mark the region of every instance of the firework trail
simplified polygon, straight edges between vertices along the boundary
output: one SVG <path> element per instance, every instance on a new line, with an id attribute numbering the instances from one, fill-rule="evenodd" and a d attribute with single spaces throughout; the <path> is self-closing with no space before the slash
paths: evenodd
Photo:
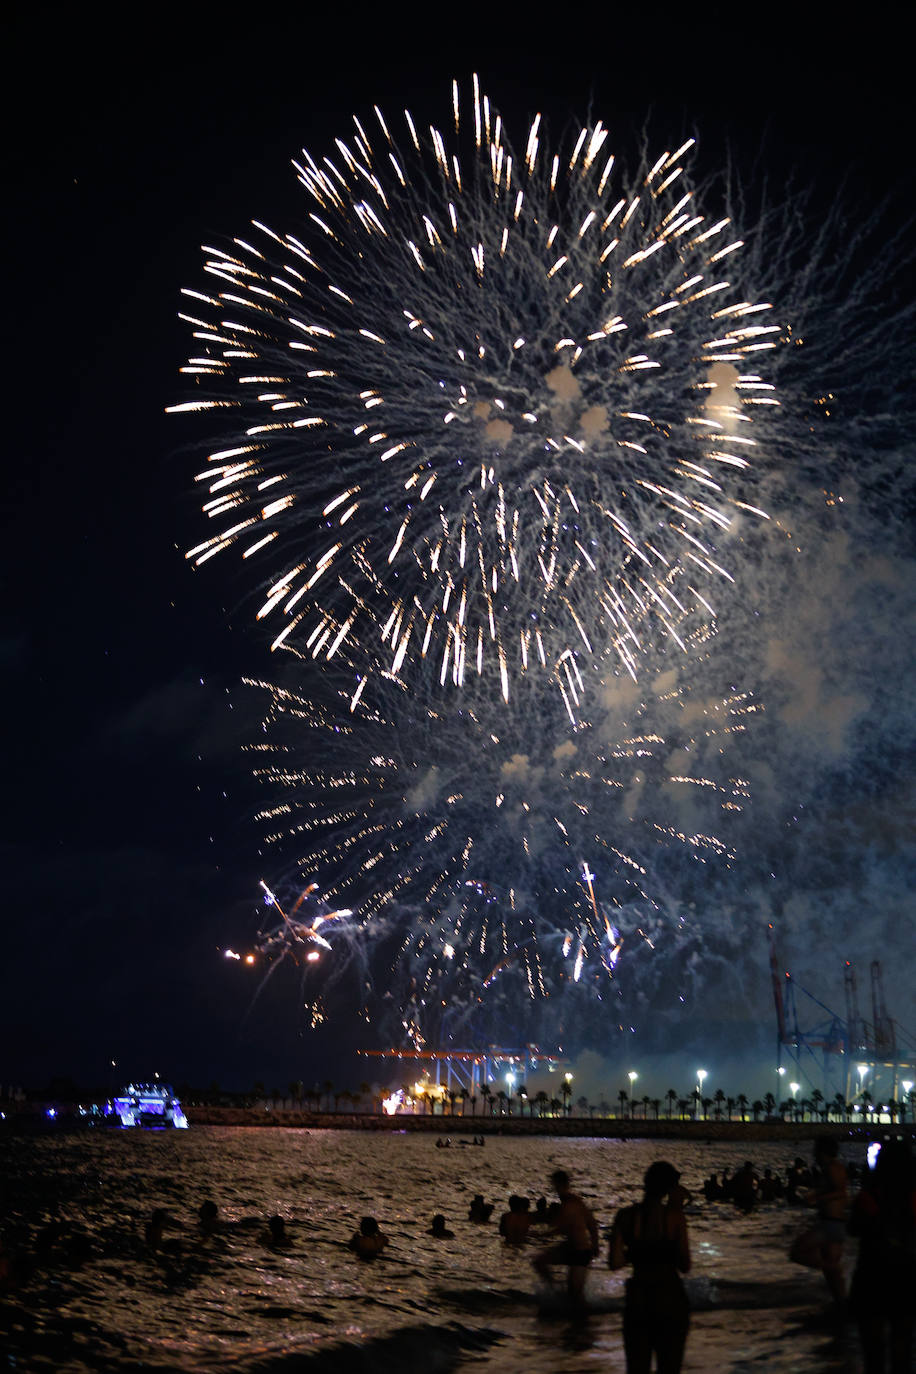
<path id="1" fill-rule="evenodd" d="M 600 122 L 554 152 L 544 146 L 538 116 L 517 153 L 476 80 L 466 111 L 453 88 L 453 135 L 418 128 L 407 111 L 399 134 L 378 109 L 327 157 L 296 162 L 307 205 L 300 233 L 281 235 L 256 221 L 249 236 L 206 251 L 210 290 L 186 292 L 196 349 L 183 371 L 196 383 L 194 397 L 171 410 L 211 412 L 219 439 L 198 479 L 208 494 L 203 509 L 214 531 L 187 555 L 198 564 L 229 548 L 256 560 L 266 592 L 259 614 L 274 625 L 273 641 L 325 661 L 346 648 L 361 659 L 354 700 L 373 671 L 408 674 L 412 663 L 429 656 L 442 683 L 493 676 L 503 699 L 530 670 L 557 681 L 573 722 L 583 696 L 583 674 L 611 648 L 619 664 L 635 678 L 643 650 L 711 620 L 718 591 L 731 577 L 719 547 L 754 502 L 752 458 L 778 406 L 765 371 L 781 330 L 768 304 L 751 296 L 742 267 L 742 246 L 725 215 L 708 219 L 686 174 L 692 140 L 621 176 Z"/>
<path id="2" fill-rule="evenodd" d="M 528 1030 L 543 1014 L 535 1004 L 577 985 L 585 997 L 610 997 L 612 979 L 634 966 L 631 954 L 640 943 L 652 949 L 661 935 L 673 951 L 698 938 L 689 902 L 711 891 L 714 870 L 732 864 L 731 836 L 747 802 L 747 782 L 729 773 L 729 746 L 759 708 L 748 694 L 730 690 L 716 697 L 685 684 L 679 654 L 670 666 L 662 654 L 645 696 L 626 675 L 608 676 L 585 719 L 573 730 L 557 696 L 529 680 L 501 711 L 484 692 L 409 691 L 398 680 L 378 674 L 351 713 L 347 674 L 310 673 L 319 700 L 296 688 L 257 683 L 270 694 L 264 741 L 254 748 L 257 775 L 271 796 L 260 816 L 269 842 L 298 855 L 297 872 L 321 874 L 325 900 L 358 912 L 340 933 L 329 928 L 338 973 L 352 954 L 388 993 L 414 1043 L 440 1036 L 444 1019 L 452 1028 L 515 1007 L 516 1020 Z M 680 969 L 680 1000 L 691 990 L 690 971 Z"/>

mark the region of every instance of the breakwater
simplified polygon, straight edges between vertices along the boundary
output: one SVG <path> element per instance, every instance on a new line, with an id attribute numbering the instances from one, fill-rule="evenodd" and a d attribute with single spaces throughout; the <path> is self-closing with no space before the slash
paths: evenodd
<path id="1" fill-rule="evenodd" d="M 806 1141 L 818 1135 L 831 1135 L 840 1140 L 871 1140 L 892 1132 L 916 1139 L 916 1128 L 910 1123 L 851 1122 L 717 1121 L 700 1121 L 661 1117 L 657 1120 L 579 1116 L 539 1118 L 406 1114 L 317 1112 L 199 1105 L 186 1108 L 190 1125 L 252 1126 L 317 1130 L 337 1130 L 396 1133 L 426 1133 L 452 1138 L 501 1136 L 532 1137 L 540 1136 L 619 1139 L 656 1139 L 710 1141 Z"/>

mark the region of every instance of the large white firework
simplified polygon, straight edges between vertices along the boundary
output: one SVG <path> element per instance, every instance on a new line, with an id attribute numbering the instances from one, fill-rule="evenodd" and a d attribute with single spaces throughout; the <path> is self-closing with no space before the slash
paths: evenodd
<path id="1" fill-rule="evenodd" d="M 518 153 L 475 78 L 467 111 L 453 88 L 452 134 L 418 126 L 406 111 L 398 133 L 377 108 L 324 158 L 305 154 L 295 165 L 307 199 L 301 227 L 281 235 L 257 220 L 247 235 L 205 252 L 210 288 L 186 291 L 196 347 L 184 371 L 195 382 L 194 396 L 171 409 L 214 412 L 219 440 L 199 475 L 212 532 L 187 555 L 199 564 L 229 547 L 259 563 L 265 595 L 258 615 L 274 624 L 273 641 L 326 661 L 346 647 L 358 666 L 354 699 L 375 670 L 398 675 L 426 656 L 443 682 L 491 675 L 505 699 L 521 676 L 536 670 L 556 681 L 575 720 L 588 667 L 610 648 L 623 668 L 636 677 L 643 647 L 665 639 L 683 645 L 682 626 L 708 622 L 729 572 L 722 546 L 753 501 L 754 455 L 764 421 L 777 404 L 765 367 L 781 331 L 767 302 L 755 300 L 743 279 L 741 244 L 725 215 L 709 216 L 688 180 L 691 140 L 621 174 L 602 123 L 582 128 L 554 152 L 544 144 L 538 115 Z"/>

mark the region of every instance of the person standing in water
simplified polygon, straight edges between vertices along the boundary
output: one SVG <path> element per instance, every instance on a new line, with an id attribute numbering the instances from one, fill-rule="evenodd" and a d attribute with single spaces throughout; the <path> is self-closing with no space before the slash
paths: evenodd
<path id="1" fill-rule="evenodd" d="M 806 1201 L 817 1208 L 818 1224 L 821 1240 L 820 1263 L 828 1288 L 841 1312 L 847 1295 L 843 1267 L 843 1248 L 846 1232 L 847 1192 L 847 1175 L 845 1165 L 839 1157 L 837 1141 L 825 1135 L 815 1142 L 816 1169 Z"/>
<path id="2" fill-rule="evenodd" d="M 565 1171 L 556 1170 L 550 1178 L 559 1199 L 559 1205 L 550 1220 L 551 1227 L 565 1237 L 563 1241 L 540 1252 L 531 1263 L 540 1277 L 552 1283 L 552 1264 L 565 1264 L 568 1270 L 567 1291 L 571 1306 L 576 1311 L 584 1310 L 584 1288 L 588 1265 L 599 1252 L 598 1228 L 594 1215 L 581 1197 L 572 1192 L 569 1175 Z"/>
<path id="3" fill-rule="evenodd" d="M 655 1161 L 645 1173 L 643 1202 L 619 1210 L 610 1237 L 608 1264 L 613 1271 L 631 1263 L 634 1275 L 626 1281 L 623 1329 L 627 1374 L 649 1374 L 653 1351 L 656 1355 L 658 1374 L 680 1374 L 689 1323 L 688 1301 L 680 1275 L 689 1271 L 691 1263 L 687 1227 L 683 1210 L 666 1204 L 665 1199 L 678 1192 L 679 1174 L 669 1162 Z"/>

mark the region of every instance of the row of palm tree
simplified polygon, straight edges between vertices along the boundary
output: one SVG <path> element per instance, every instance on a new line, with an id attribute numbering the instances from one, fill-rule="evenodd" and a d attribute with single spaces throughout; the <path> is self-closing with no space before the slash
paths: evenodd
<path id="1" fill-rule="evenodd" d="M 829 1100 L 816 1088 L 808 1097 L 778 1101 L 772 1093 L 751 1101 L 743 1092 L 730 1097 L 721 1089 L 706 1097 L 697 1091 L 684 1095 L 671 1088 L 662 1099 L 645 1095 L 639 1099 L 623 1088 L 618 1092 L 616 1111 L 605 1098 L 594 1101 L 582 1095 L 574 1102 L 579 1116 L 638 1120 L 685 1119 L 755 1121 L 777 1117 L 785 1121 L 817 1123 L 863 1121 L 881 1116 L 893 1121 L 916 1120 L 916 1091 L 911 1091 L 903 1101 L 889 1099 L 878 1103 L 868 1091 L 861 1092 L 853 1102 L 838 1092 Z M 565 1078 L 553 1096 L 543 1089 L 530 1095 L 524 1083 L 497 1088 L 484 1081 L 477 1088 L 443 1089 L 433 1085 L 419 1094 L 405 1083 L 401 1090 L 405 1101 L 412 1100 L 429 1114 L 440 1111 L 463 1116 L 489 1116 L 570 1117 L 573 1107 L 571 1082 Z M 369 1084 L 361 1083 L 358 1091 L 339 1089 L 328 1079 L 322 1084 L 308 1088 L 300 1081 L 289 1083 L 287 1095 L 275 1089 L 268 1095 L 261 1084 L 254 1085 L 254 1096 L 288 1101 L 293 1108 L 341 1112 L 377 1109 Z"/>

